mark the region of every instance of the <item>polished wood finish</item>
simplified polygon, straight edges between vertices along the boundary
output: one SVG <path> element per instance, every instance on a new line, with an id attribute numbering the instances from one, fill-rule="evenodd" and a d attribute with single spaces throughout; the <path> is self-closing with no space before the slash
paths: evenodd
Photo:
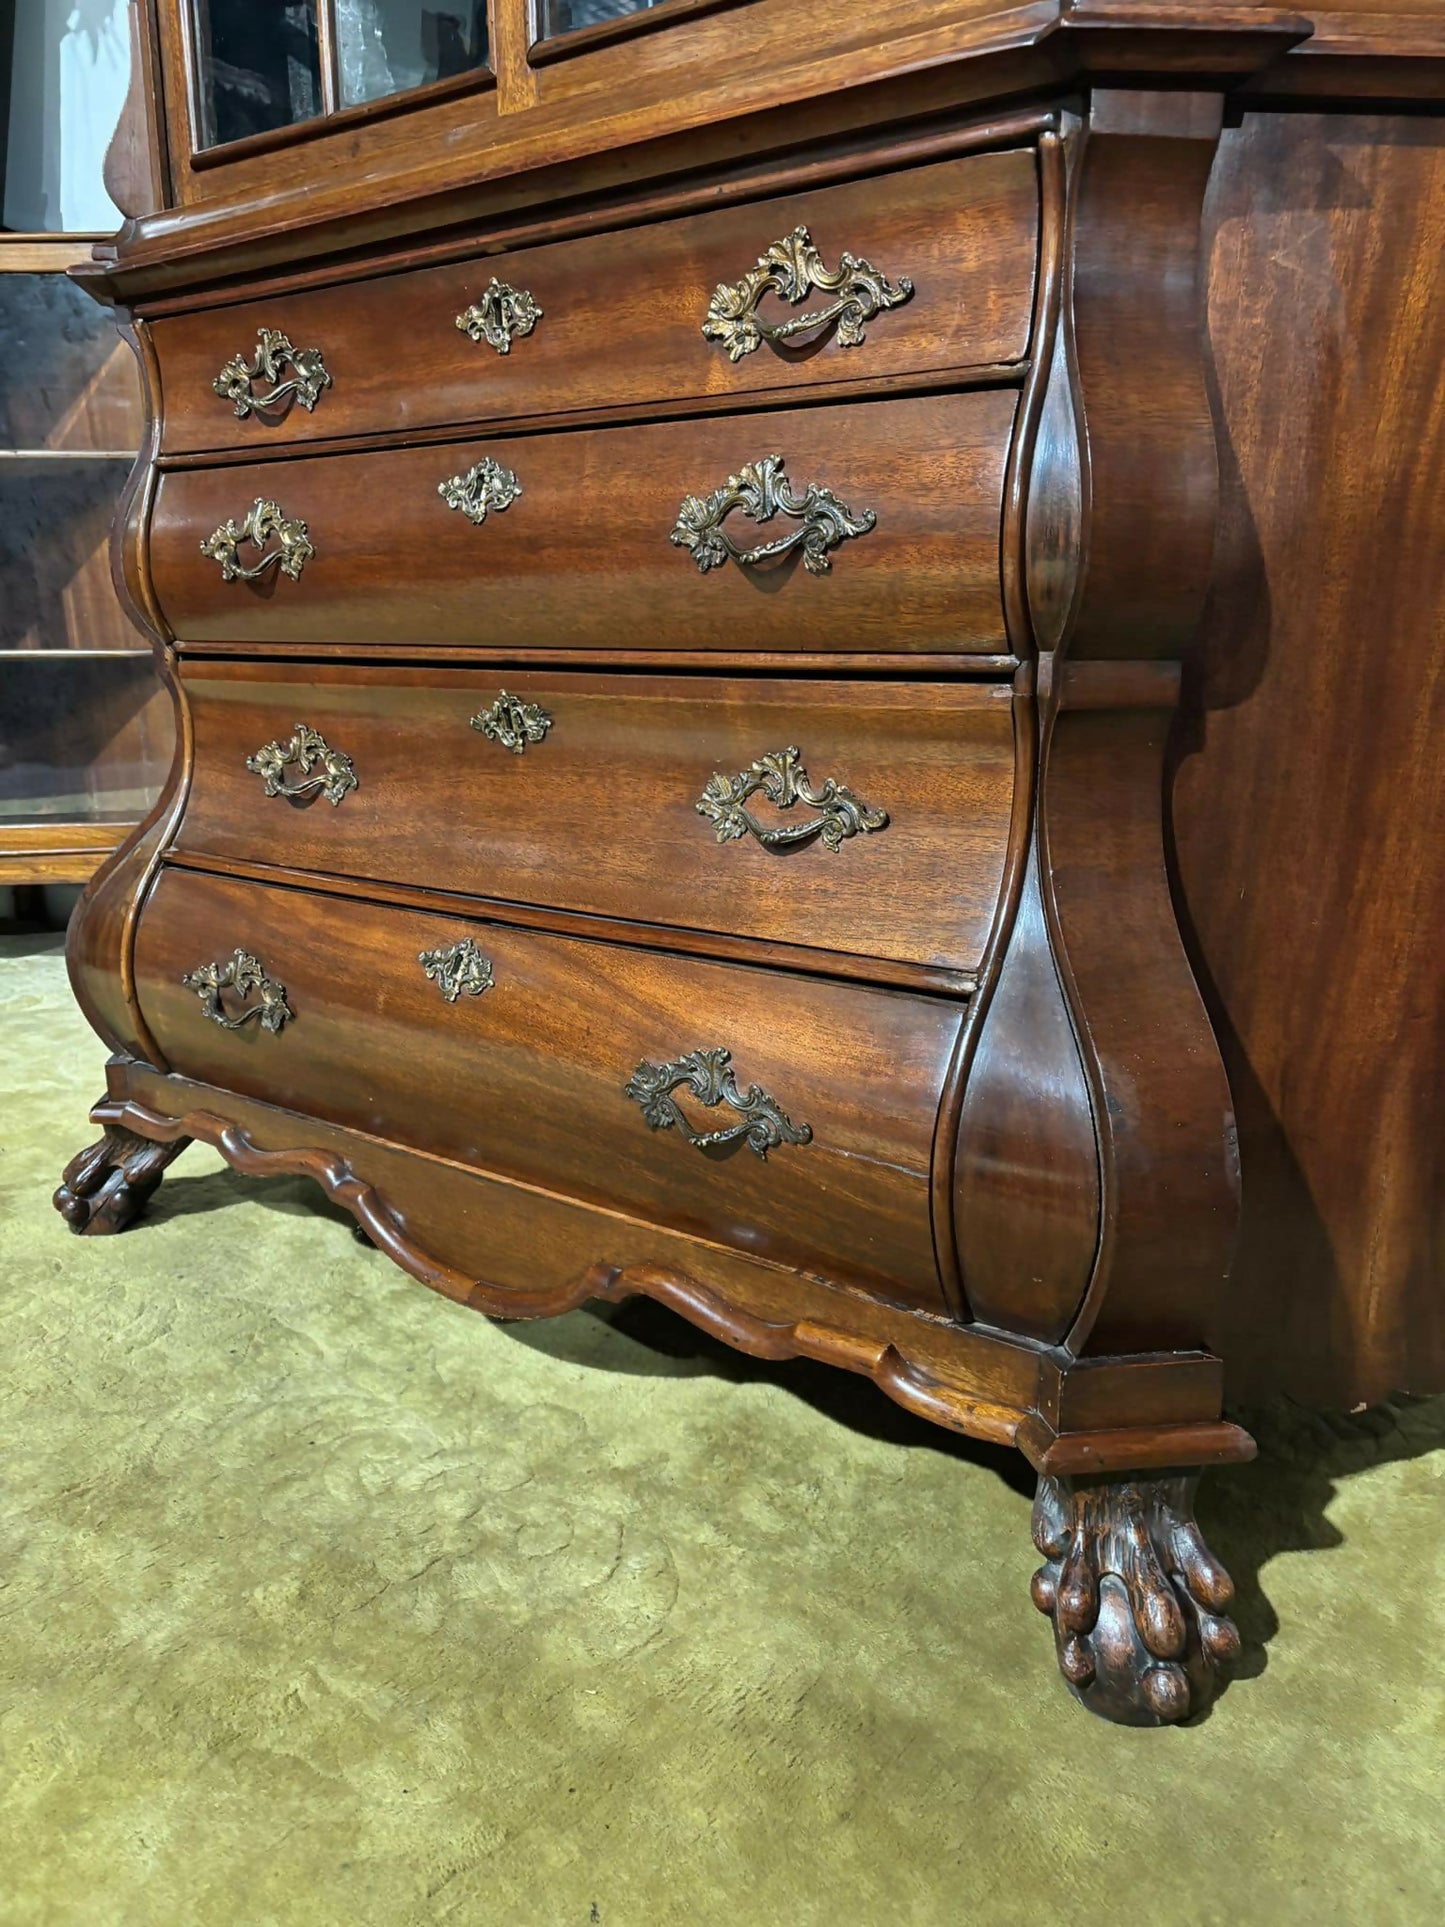
<path id="1" fill-rule="evenodd" d="M 1348 1383 L 1426 1370 L 1439 1289 L 1400 1283 L 1429 1153 L 1398 1150 L 1428 1120 L 1420 1046 L 1358 1016 L 1368 966 L 1398 1018 L 1439 935 L 1399 936 L 1405 825 L 1427 820 L 1434 496 L 1423 480 L 1440 413 L 1429 379 L 1438 214 L 1433 120 L 1384 122 L 1358 198 L 1327 161 L 1354 112 L 1287 121 L 1257 104 L 1292 92 L 1433 98 L 1432 25 L 1234 5 L 896 0 L 799 19 L 791 0 L 690 8 L 532 66 L 521 6 L 494 0 L 495 86 L 194 160 L 179 12 L 159 16 L 174 204 L 137 218 L 90 283 L 127 309 L 149 382 L 152 437 L 125 501 L 117 568 L 137 617 L 153 631 L 181 728 L 176 771 L 156 814 L 93 881 L 70 939 L 75 992 L 112 1053 L 96 1143 L 70 1166 L 57 1201 L 77 1230 L 104 1233 L 134 1216 L 175 1147 L 198 1137 L 243 1170 L 311 1175 L 413 1276 L 495 1316 L 552 1316 L 590 1297 L 646 1293 L 748 1352 L 828 1360 L 938 1423 L 1021 1448 L 1040 1475 L 1035 1592 L 1072 1691 L 1107 1718 L 1159 1724 L 1200 1709 L 1236 1656 L 1227 1580 L 1192 1517 L 1194 1475 L 1252 1454 L 1223 1398 L 1281 1373 L 1307 1314 L 1266 1329 L 1271 1264 L 1299 1211 L 1276 1172 L 1251 1204 L 1251 1146 L 1292 1077 L 1334 1135 L 1306 1161 L 1343 1193 L 1335 1221 L 1385 1242 L 1299 1352 Z M 863 340 L 727 359 L 699 330 L 706 299 L 795 226 L 918 284 Z M 669 537 L 682 506 L 766 455 L 877 523 L 832 547 L 829 570 L 697 566 Z M 716 835 L 695 807 L 704 784 L 795 746 L 824 809 L 829 778 L 889 820 L 784 852 Z M 237 421 L 208 383 L 262 324 L 324 351 L 335 382 L 314 410 Z M 202 542 L 261 497 L 306 522 L 313 548 L 299 579 L 225 583 Z M 452 316 L 496 275 L 531 292 L 545 313 L 505 358 L 456 334 Z M 639 1065 L 683 1067 L 698 1049 L 727 1049 L 739 1084 L 681 1096 L 672 1129 L 649 1128 Z M 251 759 L 302 726 L 321 732 L 336 795 L 268 796 Z M 1248 544 L 1255 510 L 1273 593 L 1289 585 L 1277 684 L 1253 661 Z M 444 506 L 437 485 L 487 458 L 516 473 L 522 492 L 476 525 Z M 227 990 L 211 1015 L 189 976 L 242 950 L 267 974 L 268 1030 Z M 547 713 L 519 755 L 470 727 L 502 691 Z M 1397 1092 L 1372 1157 L 1394 1186 L 1383 1213 L 1362 1205 L 1359 1117 Z M 773 1124 L 770 1150 L 690 1141 L 741 1110 Z M 1370 882 L 1336 880 L 1366 810 L 1378 852 Z M 450 1001 L 437 977 L 464 938 L 474 976 Z M 761 544 L 792 525 L 734 517 L 728 533 Z M 1230 1278 L 1244 1195 L 1247 1313 Z M 1276 881 L 1303 809 L 1308 859 Z"/>
<path id="2" fill-rule="evenodd" d="M 247 861 L 417 885 L 619 919 L 649 921 L 965 972 L 978 964 L 997 900 L 1014 784 L 1013 724 L 1007 690 L 993 684 L 800 683 L 760 678 L 728 680 L 505 673 L 505 691 L 549 718 L 543 740 L 514 753 L 470 724 L 496 702 L 503 680 L 468 671 L 192 665 L 184 671 L 196 736 L 196 772 L 174 849 L 216 867 Z M 830 778 L 889 815 L 883 829 L 850 836 L 835 853 L 820 838 L 786 849 L 766 849 L 751 834 L 723 844 L 696 805 L 715 771 L 734 778 L 761 756 L 797 745 L 816 791 Z M 245 760 L 270 740 L 286 742 L 298 717 L 351 759 L 358 785 L 333 808 L 317 791 L 301 802 L 271 797 Z M 768 831 L 820 817 L 804 803 L 777 810 L 760 794 L 747 806 Z"/>
<path id="3" fill-rule="evenodd" d="M 1025 149 L 979 155 L 798 195 L 362 282 L 159 319 L 152 330 L 167 400 L 162 448 L 167 453 L 315 439 L 612 408 L 650 410 L 666 400 L 719 402 L 750 395 L 785 395 L 838 379 L 877 381 L 1021 361 L 1027 352 L 1037 250 L 1038 182 L 1033 153 Z M 699 331 L 716 287 L 738 282 L 770 245 L 804 223 L 831 268 L 843 250 L 915 285 L 913 298 L 869 322 L 864 343 L 840 348 L 834 328 L 776 346 L 766 343 L 734 364 L 721 343 L 705 344 Z M 250 356 L 262 327 L 282 330 L 296 347 L 321 347 L 334 382 L 310 412 L 293 404 L 252 413 L 241 424 L 210 384 L 235 353 Z M 534 296 L 542 317 L 504 353 L 459 331 L 455 318 L 483 297 L 493 278 Z M 768 298 L 763 318 L 777 322 L 797 312 Z M 803 311 L 827 305 L 816 295 Z"/>
<path id="4" fill-rule="evenodd" d="M 1064 1461 L 1048 1426 L 1018 1413 L 1029 1407 L 1054 1410 L 1064 1377 L 1057 1358 L 980 1327 L 960 1329 L 837 1287 L 811 1273 L 790 1271 L 667 1229 L 454 1166 L 324 1122 L 132 1063 L 109 1068 L 110 1091 L 91 1113 L 106 1134 L 122 1137 L 109 1162 L 125 1162 L 125 1134 L 180 1150 L 192 1139 L 213 1145 L 236 1167 L 254 1176 L 304 1174 L 355 1217 L 370 1239 L 409 1274 L 445 1295 L 492 1315 L 516 1318 L 552 1317 L 595 1297 L 650 1296 L 754 1356 L 807 1356 L 868 1376 L 903 1407 L 959 1432 L 1022 1448 L 1037 1467 L 1059 1458 L 1059 1475 L 1119 1464 L 1150 1469 L 1178 1464 L 1184 1435 L 1191 1463 L 1235 1463 L 1252 1457 L 1253 1443 L 1235 1425 L 1160 1425 L 1158 1413 L 1217 1402 L 1218 1362 L 1199 1355 L 1160 1356 L 1091 1367 L 1099 1401 L 1129 1425 L 1111 1434 L 1079 1434 L 1092 1456 L 1086 1467 Z M 475 1263 L 477 1223 L 490 1228 L 486 1262 Z M 94 1178 L 96 1196 L 107 1181 L 102 1167 Z"/>
<path id="5" fill-rule="evenodd" d="M 179 1073 L 467 1164 L 597 1202 L 798 1268 L 815 1259 L 829 1276 L 941 1311 L 928 1214 L 928 1165 L 939 1084 L 959 1025 L 957 1009 L 849 987 L 517 932 L 500 923 L 433 917 L 178 872 L 163 872 L 140 918 L 135 964 L 141 1010 L 168 1066 Z M 717 1045 L 733 1051 L 740 1085 L 760 1084 L 813 1139 L 759 1157 L 740 1141 L 712 1156 L 648 1127 L 623 1088 L 641 1060 L 663 1064 Z M 295 1018 L 277 1034 L 226 1031 L 208 1019 L 181 976 L 242 946 L 284 987 Z M 417 958 L 470 936 L 493 965 L 494 987 L 448 1004 Z M 698 1129 L 736 1122 L 681 1099 Z"/>
<path id="6" fill-rule="evenodd" d="M 114 853 L 127 834 L 125 826 L 110 824 L 67 824 L 59 828 L 43 822 L 22 824 L 0 824 L 0 884 L 71 884 L 88 882 L 107 857 Z"/>
<path id="7" fill-rule="evenodd" d="M 379 456 L 302 457 L 278 470 L 237 466 L 165 472 L 160 479 L 149 538 L 155 591 L 168 629 L 182 641 L 351 641 L 620 650 L 646 635 L 677 650 L 876 651 L 891 647 L 996 652 L 1005 646 L 998 560 L 1002 491 L 1017 396 L 1008 389 L 836 408 L 390 450 Z M 794 491 L 825 485 L 855 514 L 872 511 L 877 527 L 834 550 L 830 574 L 808 575 L 798 554 L 752 572 L 729 564 L 705 576 L 669 536 L 686 496 L 711 494 L 745 465 L 781 452 Z M 264 494 L 307 525 L 316 552 L 299 581 L 226 582 L 200 543 Z M 478 526 L 438 498 L 438 485 L 489 458 L 516 476 L 522 495 Z M 727 526 L 738 542 L 767 542 L 780 532 L 733 514 Z"/>
<path id="8" fill-rule="evenodd" d="M 1239 1119 L 1245 1209 L 1232 1273 L 1208 1324 L 1244 1397 L 1284 1386 L 1298 1397 L 1350 1405 L 1401 1389 L 1445 1389 L 1445 1169 L 1445 1030 L 1440 1021 L 1440 953 L 1445 938 L 1440 621 L 1445 596 L 1445 415 L 1438 372 L 1445 363 L 1445 121 L 1427 117 L 1263 115 L 1226 134 L 1206 211 L 1209 332 L 1226 440 L 1220 584 L 1189 685 L 1172 786 L 1175 855 L 1184 928 L 1228 1067 Z M 1289 353 L 1262 358 L 1260 344 L 1289 340 Z M 1292 263 L 1287 279 L 1271 271 L 1277 254 Z"/>

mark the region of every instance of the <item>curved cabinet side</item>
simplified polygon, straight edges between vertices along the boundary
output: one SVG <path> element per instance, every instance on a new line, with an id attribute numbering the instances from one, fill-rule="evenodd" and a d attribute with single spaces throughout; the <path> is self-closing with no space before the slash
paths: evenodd
<path id="1" fill-rule="evenodd" d="M 1197 628 L 1208 578 L 1217 500 L 1217 462 L 1203 369 L 1199 221 L 1218 131 L 1159 134 L 1174 110 L 1156 96 L 1132 96 L 1123 105 L 1106 91 L 1094 97 L 1087 126 L 1065 145 L 1069 171 L 1062 295 L 1030 472 L 1022 575 L 1037 658 L 1033 799 L 1024 890 L 990 982 L 961 1107 L 952 1199 L 964 1296 L 975 1319 L 1077 1354 L 1197 1348 L 1227 1266 L 1239 1204 L 1233 1121 L 1224 1070 L 1179 938 L 1164 859 L 1162 760 L 1178 697 L 1178 659 Z"/>
<path id="2" fill-rule="evenodd" d="M 1089 1092 L 1072 1024 L 1051 953 L 1039 887 L 1037 850 L 1031 850 L 1018 911 L 968 1080 L 961 1119 L 955 1174 L 955 1210 L 964 1292 L 976 1320 L 1054 1344 L 1063 1338 L 1085 1290 L 1098 1241 L 1099 1204 L 1098 1165 Z"/>
<path id="3" fill-rule="evenodd" d="M 1041 668 L 1040 881 L 1053 951 L 1080 1043 L 1094 1114 L 1101 1194 L 1100 1242 L 1087 1290 L 1065 1343 L 1073 1353 L 1198 1348 L 1229 1261 L 1239 1210 L 1236 1139 L 1227 1077 L 1180 939 L 1165 862 L 1163 759 L 1178 699 L 1179 660 L 1195 642 L 1208 586 L 1219 496 L 1216 441 L 1205 376 L 1201 236 L 1202 205 L 1218 141 L 1223 102 L 1205 96 L 1184 124 L 1168 96 L 1096 94 L 1073 186 L 1074 273 L 1067 319 L 1081 432 L 1082 568 L 1057 653 Z"/>
<path id="4" fill-rule="evenodd" d="M 147 541 L 154 486 L 154 456 L 159 445 L 162 401 L 158 369 L 145 324 L 117 313 L 117 325 L 139 359 L 147 413 L 147 436 L 119 503 L 111 551 L 112 579 L 123 608 L 151 642 L 157 670 L 175 706 L 176 747 L 166 784 L 148 816 L 93 876 L 73 914 L 67 940 L 67 963 L 73 991 L 91 1026 L 113 1051 L 168 1069 L 142 1017 L 135 992 L 133 961 L 134 932 L 139 910 L 184 805 L 193 759 L 189 707 L 174 671 L 174 651 L 150 588 Z"/>

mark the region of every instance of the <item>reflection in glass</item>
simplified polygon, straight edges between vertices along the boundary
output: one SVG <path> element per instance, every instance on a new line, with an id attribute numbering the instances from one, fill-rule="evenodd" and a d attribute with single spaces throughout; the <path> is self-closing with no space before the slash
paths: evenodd
<path id="1" fill-rule="evenodd" d="M 662 0 L 541 0 L 538 9 L 538 39 L 546 39 L 649 10 Z"/>
<path id="2" fill-rule="evenodd" d="M 486 0 L 432 0 L 334 0 L 340 104 L 347 107 L 485 67 L 488 59 Z"/>
<path id="3" fill-rule="evenodd" d="M 134 357 L 116 332 L 110 315 L 63 273 L 0 273 L 0 451 L 135 451 L 143 436 L 143 417 Z M 8 622 L 5 604 L 10 582 L 0 564 L 0 633 Z M 7 531 L 0 529 L 0 556 L 4 553 Z M 6 464 L 0 461 L 0 485 L 5 480 Z"/>
<path id="4" fill-rule="evenodd" d="M 6 703 L 0 715 L 0 823 L 137 821 L 152 804 L 170 760 L 173 741 L 173 709 L 148 657 L 70 660 L 32 656 L 21 652 L 5 663 Z"/>
<path id="5" fill-rule="evenodd" d="M 203 122 L 202 145 L 217 145 L 312 118 L 322 111 L 315 0 L 194 0 L 197 29 L 198 88 Z"/>

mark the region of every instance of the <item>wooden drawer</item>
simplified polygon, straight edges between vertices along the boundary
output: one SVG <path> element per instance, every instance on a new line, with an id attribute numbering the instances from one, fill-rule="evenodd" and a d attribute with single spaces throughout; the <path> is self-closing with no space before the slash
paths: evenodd
<path id="1" fill-rule="evenodd" d="M 962 970 L 977 966 L 996 906 L 1014 788 L 1011 692 L 1007 685 L 915 685 L 507 672 L 504 683 L 489 673 L 441 668 L 336 669 L 191 662 L 184 672 L 195 732 L 195 770 L 176 847 L 203 860 L 237 860 L 470 893 L 484 897 Z M 830 780 L 887 823 L 863 828 L 848 801 L 772 803 L 765 788 L 743 797 L 755 761 L 795 747 L 812 794 L 825 799 Z M 302 723 L 348 759 L 331 804 L 320 784 L 324 763 L 249 771 L 246 760 L 274 741 L 286 753 Z M 791 846 L 766 843 L 731 810 L 734 798 L 767 838 L 817 824 L 843 838 L 832 848 L 821 832 Z M 268 787 L 309 786 L 303 799 L 265 793 Z M 786 782 L 792 759 L 775 766 Z"/>
<path id="2" fill-rule="evenodd" d="M 467 644 L 500 648 L 999 653 L 1006 649 L 999 556 L 1002 491 L 1016 399 L 1011 389 L 387 451 L 167 472 L 159 482 L 151 533 L 153 584 L 166 621 L 182 641 Z M 795 501 L 816 484 L 871 525 L 824 553 L 825 571 L 810 572 L 800 548 L 755 568 L 727 560 L 703 573 L 689 548 L 673 540 L 686 498 L 710 497 L 743 467 L 780 453 Z M 223 579 L 223 563 L 203 547 L 225 523 L 240 529 L 255 498 L 271 499 L 311 544 L 295 580 L 262 558 L 280 553 L 277 536 L 236 546 L 238 561 L 267 570 L 260 580 Z M 439 496 L 439 486 L 490 461 L 516 480 L 521 493 L 477 522 Z M 734 507 L 722 525 L 740 548 L 826 528 L 832 511 L 819 500 L 795 518 L 781 511 L 760 523 Z"/>
<path id="3" fill-rule="evenodd" d="M 884 380 L 1015 360 L 1026 353 L 1037 255 L 1038 189 L 1032 150 L 963 158 L 887 176 L 541 247 L 157 320 L 152 329 L 164 387 L 164 452 L 236 447 L 555 413 L 801 389 L 839 380 Z M 767 250 L 805 224 L 828 272 L 845 250 L 882 273 L 891 287 L 911 278 L 913 296 L 865 321 L 862 342 L 844 347 L 835 327 L 729 358 L 727 342 L 706 340 L 700 328 L 719 283 L 738 284 Z M 240 418 L 212 383 L 233 356 L 252 364 L 261 329 L 282 332 L 295 350 L 319 349 L 330 381 L 309 412 L 293 400 Z M 484 298 L 493 279 L 532 296 L 542 315 L 503 352 L 458 330 L 455 317 Z M 825 309 L 847 292 L 814 291 L 799 305 L 765 294 L 759 312 L 769 325 Z"/>
<path id="4" fill-rule="evenodd" d="M 941 1311 L 930 1226 L 929 1171 L 935 1112 L 961 1013 L 950 1003 L 722 964 L 705 963 L 166 869 L 142 910 L 135 957 L 139 1004 L 174 1072 L 464 1163 Z M 761 1157 L 743 1141 L 699 1149 L 678 1128 L 652 1129 L 627 1086 L 642 1063 L 661 1068 L 718 1047 L 730 1050 L 741 1095 L 755 1083 L 808 1142 L 779 1141 Z M 242 1014 L 262 999 L 222 988 L 220 1006 L 241 1029 L 221 1028 L 181 978 L 240 949 L 257 959 L 290 1012 L 274 1032 Z M 469 939 L 488 961 L 492 987 L 447 999 L 418 959 Z M 679 1089 L 676 1102 L 697 1132 L 766 1124 L 765 1107 L 707 1106 Z"/>

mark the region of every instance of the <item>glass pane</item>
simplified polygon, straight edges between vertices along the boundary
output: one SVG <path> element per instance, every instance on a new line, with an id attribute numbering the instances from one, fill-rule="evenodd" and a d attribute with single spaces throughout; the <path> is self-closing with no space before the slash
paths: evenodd
<path id="1" fill-rule="evenodd" d="M 322 109 L 315 0 L 194 0 L 198 76 L 203 146 L 221 144 L 316 117 Z"/>
<path id="2" fill-rule="evenodd" d="M 546 39 L 649 10 L 662 0 L 540 0 L 537 14 L 539 39 Z"/>
<path id="3" fill-rule="evenodd" d="M 122 611 L 110 574 L 110 530 L 129 468 L 129 462 L 57 457 L 35 460 L 8 458 L 0 460 L 0 652 L 132 649 L 144 644 Z M 0 653 L 0 682 L 7 683 L 16 672 L 16 656 Z"/>
<path id="4" fill-rule="evenodd" d="M 143 409 L 135 358 L 116 330 L 111 315 L 63 274 L 0 273 L 0 449 L 0 463 L 16 451 L 105 451 L 134 453 L 143 433 Z M 0 607 L 0 628 L 6 620 Z M 0 551 L 6 538 L 0 531 Z"/>
<path id="5" fill-rule="evenodd" d="M 166 776 L 173 747 L 173 707 L 147 657 L 106 661 L 21 658 L 6 663 L 0 702 L 0 821 L 9 824 L 42 821 L 134 821 L 148 810 Z"/>
<path id="6" fill-rule="evenodd" d="M 439 6 L 419 0 L 334 0 L 340 104 L 357 104 L 486 67 L 488 59 L 486 0 L 452 0 Z"/>
<path id="7" fill-rule="evenodd" d="M 18 232 L 112 232 L 122 219 L 102 184 L 103 160 L 129 85 L 130 49 L 127 0 L 21 0 L 11 8 L 0 1 L 0 147 L 4 168 L 3 225 Z"/>

